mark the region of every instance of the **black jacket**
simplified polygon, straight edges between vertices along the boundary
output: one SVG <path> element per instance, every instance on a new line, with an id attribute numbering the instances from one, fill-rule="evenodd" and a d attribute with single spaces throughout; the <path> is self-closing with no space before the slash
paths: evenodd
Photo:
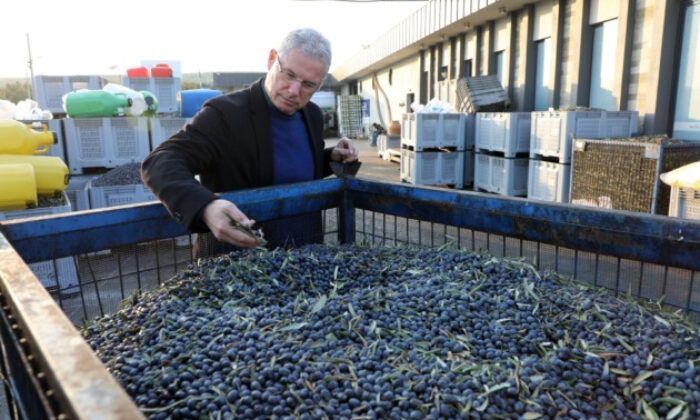
<path id="1" fill-rule="evenodd" d="M 163 203 L 174 218 L 193 232 L 204 232 L 208 228 L 198 217 L 205 206 L 217 197 L 213 193 L 273 185 L 274 174 L 272 138 L 269 105 L 264 92 L 264 79 L 260 79 L 249 88 L 210 99 L 185 127 L 157 147 L 142 163 L 142 177 L 144 182 Z M 323 131 L 323 116 L 319 107 L 310 101 L 301 111 L 311 142 L 315 167 L 314 178 L 319 179 L 332 174 L 329 164 L 332 147 L 324 150 Z M 201 184 L 192 177 L 197 173 L 200 177 Z"/>

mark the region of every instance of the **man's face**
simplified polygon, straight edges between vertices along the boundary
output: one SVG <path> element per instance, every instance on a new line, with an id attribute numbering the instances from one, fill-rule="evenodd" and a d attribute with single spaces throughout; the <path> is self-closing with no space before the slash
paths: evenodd
<path id="1" fill-rule="evenodd" d="M 268 72 L 266 78 L 265 85 L 271 100 L 278 110 L 290 115 L 302 108 L 307 104 L 311 97 L 320 87 L 326 74 L 325 66 L 323 62 L 315 58 L 310 57 L 296 50 L 292 50 L 281 57 L 275 50 L 271 50 L 268 59 Z"/>

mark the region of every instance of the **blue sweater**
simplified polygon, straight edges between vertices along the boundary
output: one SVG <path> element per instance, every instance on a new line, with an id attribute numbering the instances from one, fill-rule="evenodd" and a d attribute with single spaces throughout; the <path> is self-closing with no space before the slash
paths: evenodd
<path id="1" fill-rule="evenodd" d="M 307 131 L 301 113 L 297 112 L 290 116 L 280 112 L 272 106 L 271 121 L 273 146 L 274 178 L 275 185 L 313 180 L 314 175 L 314 161 Z"/>

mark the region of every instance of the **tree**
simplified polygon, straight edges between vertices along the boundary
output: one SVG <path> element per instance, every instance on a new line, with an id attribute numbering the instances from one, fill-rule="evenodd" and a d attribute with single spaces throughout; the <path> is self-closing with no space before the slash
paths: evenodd
<path id="1" fill-rule="evenodd" d="M 16 104 L 17 103 L 22 100 L 29 98 L 29 84 L 26 82 L 22 82 L 18 81 L 9 83 L 4 86 L 0 86 L 0 99 L 5 99 L 10 101 Z"/>

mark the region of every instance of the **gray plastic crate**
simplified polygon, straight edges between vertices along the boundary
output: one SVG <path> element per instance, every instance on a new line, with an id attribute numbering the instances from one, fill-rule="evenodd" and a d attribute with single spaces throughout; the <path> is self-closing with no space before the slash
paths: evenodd
<path id="1" fill-rule="evenodd" d="M 476 190 L 482 190 L 508 196 L 526 196 L 528 183 L 527 180 L 529 163 L 527 158 L 506 158 L 502 157 L 476 153 L 475 157 L 474 186 Z"/>
<path id="2" fill-rule="evenodd" d="M 142 184 L 102 186 L 100 187 L 92 186 L 92 181 L 89 181 L 85 187 L 88 194 L 91 209 L 109 207 L 154 201 L 156 198 L 150 190 Z"/>
<path id="3" fill-rule="evenodd" d="M 173 117 L 152 117 L 150 120 L 150 140 L 151 138 L 150 147 L 152 151 L 159 145 L 182 128 L 190 120 L 189 118 Z"/>
<path id="4" fill-rule="evenodd" d="M 519 154 L 529 153 L 530 147 L 531 121 L 531 113 L 527 112 L 500 112 L 496 113 L 476 113 L 475 144 L 475 149 L 478 151 L 498 152 L 509 158 L 514 157 Z"/>
<path id="5" fill-rule="evenodd" d="M 159 103 L 157 113 L 162 114 L 178 113 L 179 109 L 177 99 L 177 95 L 181 88 L 181 80 L 179 77 L 165 78 L 150 77 L 144 78 L 134 78 L 122 77 L 122 84 L 130 89 L 138 91 L 145 90 L 150 92 L 155 95 Z"/>
<path id="6" fill-rule="evenodd" d="M 75 264 L 72 257 L 66 257 L 55 259 L 28 264 L 34 274 L 49 291 L 60 289 L 62 293 L 72 293 L 78 290 L 79 281 Z M 50 215 L 71 212 L 71 206 L 68 195 L 65 193 L 63 194 L 65 205 L 50 207 L 40 207 L 23 210 L 0 212 L 0 221 Z"/>
<path id="7" fill-rule="evenodd" d="M 467 112 L 506 111 L 510 105 L 510 100 L 497 75 L 486 75 L 482 76 L 463 78 L 458 80 L 456 85 L 457 101 L 460 111 Z"/>
<path id="8" fill-rule="evenodd" d="M 464 160 L 464 152 L 457 151 L 453 152 L 445 151 L 439 151 L 419 152 L 406 149 L 401 149 L 401 155 L 400 168 L 401 180 L 412 184 L 423 185 L 453 185 L 457 188 L 462 188 L 463 182 Z"/>
<path id="9" fill-rule="evenodd" d="M 34 90 L 37 102 L 40 108 L 45 110 L 49 110 L 53 113 L 63 114 L 65 111 L 62 104 L 62 96 L 76 90 L 84 89 L 95 90 L 101 89 L 106 83 L 105 79 L 98 76 L 83 75 L 63 76 L 54 76 L 36 75 L 33 80 Z"/>
<path id="10" fill-rule="evenodd" d="M 564 111 L 536 111 L 532 113 L 531 135 L 530 142 L 530 157 L 536 159 L 543 157 L 549 157 L 556 158 L 559 163 L 571 163 L 573 138 L 599 139 L 630 136 L 636 133 L 638 129 L 638 111 L 566 110 Z"/>
<path id="11" fill-rule="evenodd" d="M 474 115 L 465 113 L 415 113 L 402 115 L 401 132 L 401 141 L 402 147 L 407 147 L 417 151 L 438 148 L 454 148 L 460 151 L 473 148 L 474 142 Z"/>
<path id="12" fill-rule="evenodd" d="M 696 189 L 672 187 L 671 191 L 669 207 L 669 216 L 696 220 L 700 220 L 700 191 Z"/>
<path id="13" fill-rule="evenodd" d="M 473 150 L 464 150 L 464 157 L 463 161 L 464 163 L 463 176 L 463 180 L 462 184 L 463 188 L 473 186 L 474 182 L 475 155 Z"/>
<path id="14" fill-rule="evenodd" d="M 96 178 L 99 175 L 70 175 L 69 182 L 65 192 L 69 199 L 73 211 L 90 210 L 89 200 L 86 189 L 86 184 L 92 179 Z"/>
<path id="15" fill-rule="evenodd" d="M 400 136 L 383 135 L 379 135 L 377 141 L 377 149 L 379 157 L 385 160 L 391 160 L 391 153 L 392 149 L 399 152 L 400 146 Z"/>
<path id="16" fill-rule="evenodd" d="M 116 117 L 114 118 L 64 119 L 64 123 L 66 147 L 69 168 L 72 174 L 83 174 L 86 168 L 113 168 L 123 164 L 141 161 L 147 156 L 150 151 L 148 124 L 147 117 Z"/>
<path id="17" fill-rule="evenodd" d="M 560 164 L 560 163 L 530 159 L 529 163 L 528 186 L 527 197 L 531 199 L 565 203 L 569 202 L 569 195 L 571 168 L 571 164 Z"/>

